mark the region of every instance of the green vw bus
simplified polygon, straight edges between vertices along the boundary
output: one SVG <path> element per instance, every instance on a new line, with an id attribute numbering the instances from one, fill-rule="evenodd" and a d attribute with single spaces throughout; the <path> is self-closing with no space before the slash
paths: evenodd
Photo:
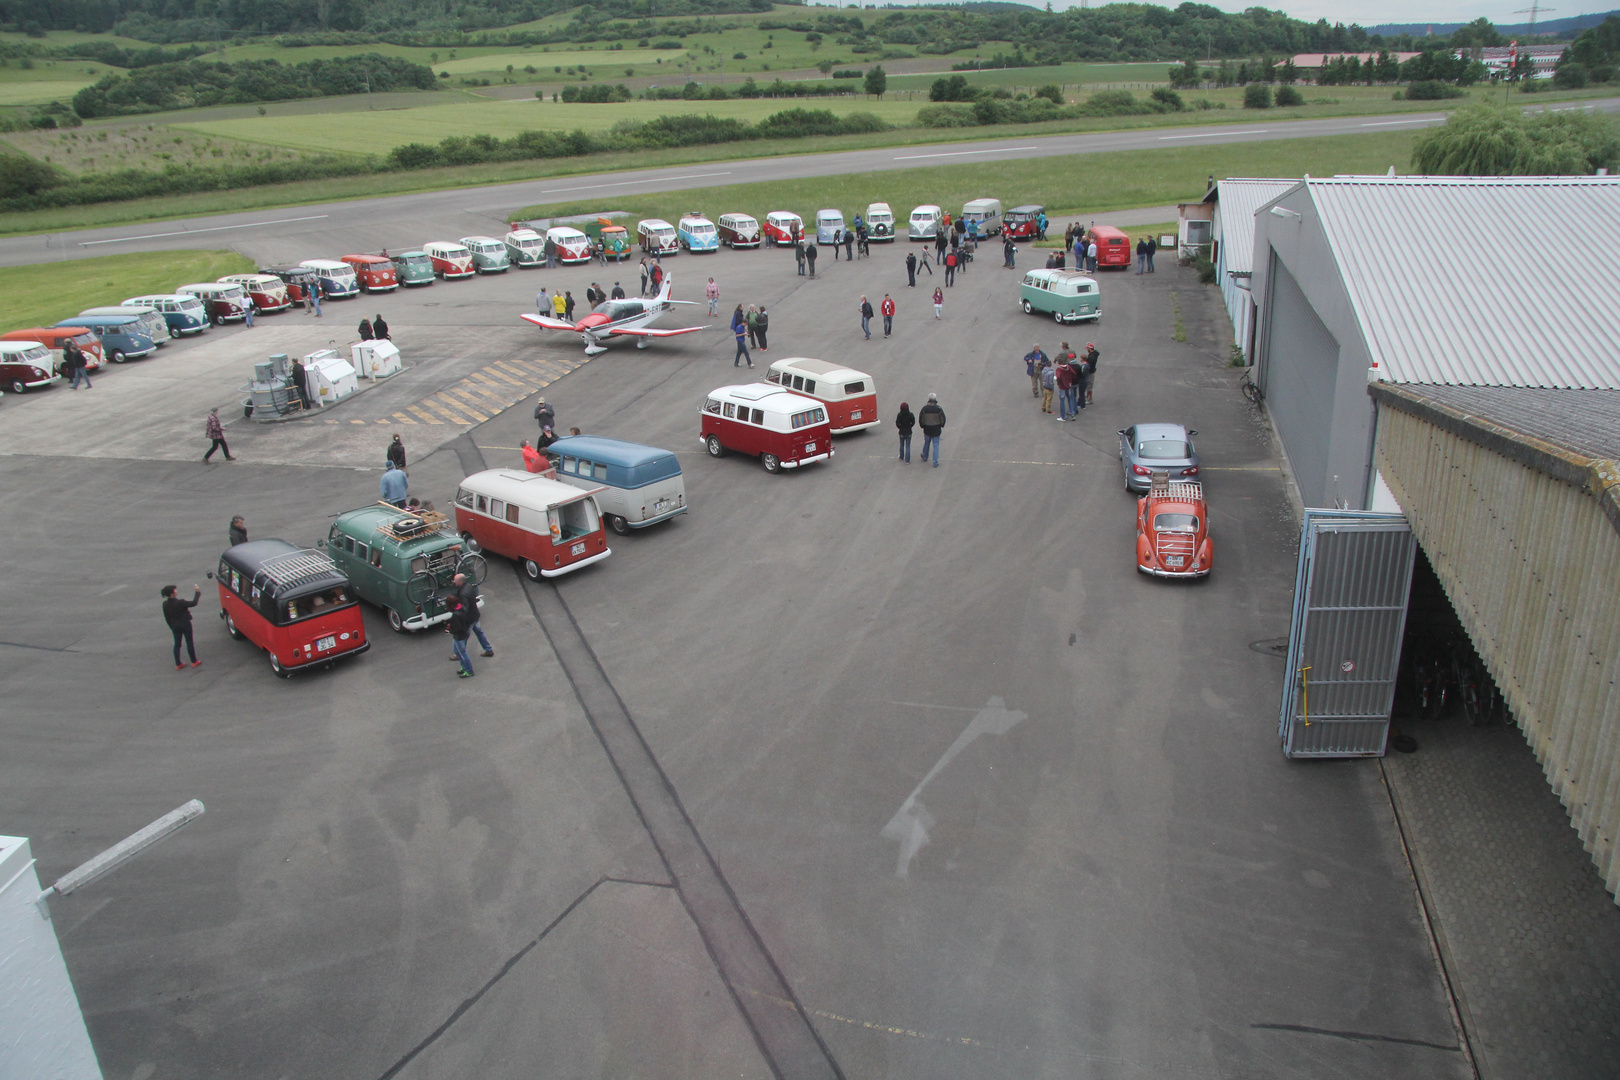
<path id="1" fill-rule="evenodd" d="M 426 252 L 421 250 L 409 250 L 392 256 L 398 282 L 404 286 L 432 285 L 436 279 L 432 262 Z"/>
<path id="2" fill-rule="evenodd" d="M 400 633 L 420 630 L 448 620 L 451 614 L 445 599 L 455 592 L 454 574 L 463 573 L 476 583 L 483 582 L 488 566 L 481 555 L 469 552 L 444 515 L 433 511 L 403 511 L 390 504 L 378 502 L 337 515 L 323 545 L 361 598 L 383 609 L 391 628 Z"/>
<path id="3" fill-rule="evenodd" d="M 1095 279 L 1080 271 L 1064 269 L 1036 269 L 1025 273 L 1020 288 L 1020 306 L 1026 314 L 1049 314 L 1060 324 L 1087 320 L 1100 321 L 1101 307 L 1099 286 Z"/>

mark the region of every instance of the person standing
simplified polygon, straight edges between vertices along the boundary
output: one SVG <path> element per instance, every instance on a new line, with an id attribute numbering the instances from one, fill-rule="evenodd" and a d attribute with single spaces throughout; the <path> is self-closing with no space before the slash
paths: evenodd
<path id="1" fill-rule="evenodd" d="M 82 378 L 86 388 L 91 388 L 91 382 L 88 375 L 88 360 L 74 340 L 69 339 L 64 345 L 63 354 L 63 371 L 71 378 L 70 389 L 76 390 Z"/>
<path id="2" fill-rule="evenodd" d="M 647 296 L 647 287 L 650 270 L 648 259 L 644 255 L 640 261 L 640 290 L 639 295 L 643 296 Z"/>
<path id="3" fill-rule="evenodd" d="M 1095 345 L 1088 341 L 1082 367 L 1083 377 L 1084 404 L 1089 404 L 1093 402 L 1093 386 L 1097 365 L 1100 355 Z"/>
<path id="4" fill-rule="evenodd" d="M 899 460 L 905 463 L 910 463 L 911 457 L 910 451 L 912 435 L 915 424 L 915 418 L 909 407 L 908 403 L 902 401 L 895 421 L 899 437 Z"/>
<path id="5" fill-rule="evenodd" d="M 757 327 L 757 309 L 755 305 L 749 304 L 744 317 L 750 348 L 758 348 Z"/>
<path id="6" fill-rule="evenodd" d="M 887 338 L 891 336 L 893 318 L 897 307 L 889 294 L 885 293 L 884 298 L 880 305 L 880 310 L 883 318 L 884 330 L 884 337 Z"/>
<path id="7" fill-rule="evenodd" d="M 205 436 L 211 440 L 210 447 L 202 459 L 205 463 L 209 461 L 213 453 L 217 450 L 222 450 L 226 461 L 234 461 L 224 436 L 222 424 L 218 416 L 218 407 L 211 409 L 205 425 Z"/>
<path id="8" fill-rule="evenodd" d="M 405 508 L 408 491 L 408 478 L 404 471 L 395 467 L 391 460 L 386 462 L 384 472 L 380 480 L 379 488 L 382 500 L 400 509 Z"/>
<path id="9" fill-rule="evenodd" d="M 859 314 L 861 327 L 866 340 L 870 340 L 870 321 L 874 313 L 866 295 L 862 293 L 858 310 Z"/>
<path id="10" fill-rule="evenodd" d="M 551 316 L 553 309 L 550 295 L 547 288 L 542 286 L 536 296 L 535 300 L 536 312 L 543 316 Z"/>
<path id="11" fill-rule="evenodd" d="M 358 333 L 361 340 L 366 341 L 374 339 L 374 333 L 372 324 L 368 319 L 362 318 L 358 327 Z"/>
<path id="12" fill-rule="evenodd" d="M 494 653 L 493 646 L 481 627 L 481 609 L 479 604 L 480 594 L 479 586 L 464 573 L 457 572 L 453 577 L 453 583 L 456 588 L 456 596 L 465 611 L 469 614 L 471 631 L 475 635 L 483 649 L 481 656 L 493 657 Z M 450 659 L 460 659 L 453 655 Z"/>
<path id="13" fill-rule="evenodd" d="M 927 271 L 930 276 L 933 276 L 933 267 L 930 260 L 928 248 L 925 246 L 922 250 L 922 256 L 919 263 L 919 268 Z"/>
<path id="14" fill-rule="evenodd" d="M 558 437 L 555 433 L 554 428 L 549 424 L 542 426 L 536 445 L 538 450 L 544 451 L 557 441 Z"/>
<path id="15" fill-rule="evenodd" d="M 520 442 L 520 449 L 525 469 L 529 473 L 542 473 L 548 468 L 546 458 L 526 439 Z"/>
<path id="16" fill-rule="evenodd" d="M 712 316 L 718 316 L 719 289 L 713 277 L 710 277 L 705 288 L 705 294 L 708 305 L 708 314 Z"/>
<path id="17" fill-rule="evenodd" d="M 561 320 L 565 319 L 567 308 L 567 302 L 564 295 L 563 290 L 557 290 L 552 296 L 553 314 L 555 318 Z"/>
<path id="18" fill-rule="evenodd" d="M 255 311 L 255 306 L 251 296 L 244 295 L 243 308 L 244 323 L 247 328 L 252 328 L 254 325 Z"/>
<path id="19" fill-rule="evenodd" d="M 1014 241 L 1010 235 L 1004 234 L 1003 239 L 1004 261 L 1004 268 L 1012 268 L 1016 269 L 1015 263 L 1016 253 L 1016 246 Z"/>
<path id="20" fill-rule="evenodd" d="M 945 270 L 945 286 L 949 287 L 953 286 L 955 273 L 958 262 L 958 255 L 956 249 L 952 248 L 945 256 L 944 262 Z"/>
<path id="21" fill-rule="evenodd" d="M 734 358 L 734 368 L 739 366 L 742 361 L 746 360 L 749 368 L 753 366 L 747 343 L 747 324 L 742 305 L 738 304 L 735 310 L 731 322 L 731 328 L 736 340 L 736 354 Z"/>
<path id="22" fill-rule="evenodd" d="M 323 286 L 320 278 L 316 278 L 308 285 L 308 293 L 312 310 L 315 317 L 323 317 L 322 306 L 322 298 Z"/>
<path id="23" fill-rule="evenodd" d="M 1039 396 L 1041 388 L 1040 381 L 1040 364 L 1048 358 L 1037 342 L 1031 352 L 1024 357 L 1026 364 L 1026 373 L 1031 378 L 1032 396 Z"/>
<path id="24" fill-rule="evenodd" d="M 467 642 L 474 622 L 458 595 L 454 595 L 447 601 L 452 613 L 445 629 L 452 639 L 453 659 L 460 662 L 459 678 L 475 677 L 467 647 Z"/>
<path id="25" fill-rule="evenodd" d="M 798 276 L 804 276 L 806 272 L 806 248 L 802 239 L 795 241 L 795 256 Z"/>
<path id="26" fill-rule="evenodd" d="M 933 303 L 936 321 L 942 319 L 942 308 L 944 296 L 941 288 L 937 285 L 933 295 Z"/>
<path id="27" fill-rule="evenodd" d="M 843 240 L 843 235 L 842 230 L 835 230 L 832 240 L 835 256 L 835 261 L 838 261 L 840 257 L 840 251 Z"/>
<path id="28" fill-rule="evenodd" d="M 311 408 L 311 400 L 308 389 L 307 376 L 307 370 L 301 360 L 293 360 L 290 369 L 290 376 L 293 388 L 297 392 L 302 408 L 307 411 Z"/>
<path id="29" fill-rule="evenodd" d="M 809 274 L 807 275 L 813 280 L 816 276 L 816 264 L 818 251 L 816 245 L 812 243 L 805 246 L 805 256 L 807 261 Z"/>
<path id="30" fill-rule="evenodd" d="M 1049 362 L 1043 360 L 1040 366 L 1041 398 L 1041 412 L 1048 414 L 1052 413 L 1052 404 L 1054 393 L 1057 387 L 1056 378 L 1053 367 Z"/>
<path id="31" fill-rule="evenodd" d="M 1146 271 L 1146 242 L 1145 238 L 1137 241 L 1135 248 L 1137 265 L 1136 274 L 1141 275 Z"/>
<path id="32" fill-rule="evenodd" d="M 554 409 L 549 405 L 544 397 L 539 397 L 532 415 L 540 428 L 554 427 L 555 423 Z"/>
<path id="33" fill-rule="evenodd" d="M 933 466 L 938 468 L 943 427 L 946 423 L 946 414 L 938 402 L 937 394 L 929 393 L 927 402 L 917 416 L 917 421 L 924 434 L 922 460 L 928 461 L 930 446 L 933 452 Z"/>
<path id="34" fill-rule="evenodd" d="M 853 261 L 853 254 L 854 234 L 847 229 L 844 234 L 845 259 L 848 261 Z"/>
<path id="35" fill-rule="evenodd" d="M 1074 420 L 1071 403 L 1071 389 L 1074 384 L 1074 371 L 1067 363 L 1060 363 L 1057 367 L 1055 373 L 1056 388 L 1059 394 L 1059 413 L 1058 418 L 1060 422 Z"/>
<path id="36" fill-rule="evenodd" d="M 1084 272 L 1086 265 L 1086 246 L 1083 233 L 1078 230 L 1073 245 L 1074 265 L 1076 270 Z"/>
<path id="37" fill-rule="evenodd" d="M 758 346 L 761 351 L 767 351 L 768 311 L 761 305 L 757 314 L 754 325 Z"/>
<path id="38" fill-rule="evenodd" d="M 619 281 L 616 281 L 611 294 L 611 299 L 626 299 L 626 293 Z"/>
<path id="39" fill-rule="evenodd" d="M 1098 248 L 1094 235 L 1088 243 L 1086 251 L 1086 264 L 1088 273 L 1095 273 L 1097 268 Z"/>
<path id="40" fill-rule="evenodd" d="M 557 264 L 557 254 L 556 245 L 548 239 L 544 244 L 544 250 L 547 269 L 554 269 Z"/>
<path id="41" fill-rule="evenodd" d="M 1157 239 L 1150 234 L 1146 239 L 1146 253 L 1147 273 L 1154 273 L 1154 256 L 1158 249 Z"/>
<path id="42" fill-rule="evenodd" d="M 197 657 L 194 645 L 191 610 L 199 603 L 201 591 L 200 587 L 194 584 L 194 595 L 191 601 L 183 601 L 177 596 L 178 586 L 171 584 L 163 586 L 159 594 L 163 597 L 162 613 L 173 635 L 173 654 L 176 670 L 184 670 L 186 666 L 181 659 L 181 643 L 185 644 L 192 667 L 200 666 L 201 661 Z"/>
<path id="43" fill-rule="evenodd" d="M 917 260 L 915 254 L 908 252 L 905 261 L 908 277 L 908 287 L 915 287 L 916 281 Z"/>
<path id="44" fill-rule="evenodd" d="M 654 265 L 650 268 L 649 279 L 650 295 L 656 296 L 660 290 L 665 274 L 661 266 L 661 251 L 656 258 Z"/>
<path id="45" fill-rule="evenodd" d="M 231 517 L 228 528 L 228 536 L 229 546 L 235 546 L 249 542 L 249 538 L 245 526 L 245 519 L 240 515 Z"/>
<path id="46" fill-rule="evenodd" d="M 945 231 L 941 229 L 936 229 L 936 234 L 934 240 L 934 246 L 936 254 L 936 262 L 943 262 L 948 241 L 947 236 Z"/>
<path id="47" fill-rule="evenodd" d="M 1046 234 L 1048 223 L 1047 215 L 1043 211 L 1037 214 L 1037 240 L 1044 241 L 1047 239 Z"/>
<path id="48" fill-rule="evenodd" d="M 402 437 L 400 433 L 394 433 L 386 452 L 386 459 L 393 464 L 396 469 L 405 470 L 407 466 L 405 449 L 402 442 Z"/>
<path id="49" fill-rule="evenodd" d="M 390 338 L 388 326 L 379 312 L 373 320 L 372 324 L 374 340 L 391 340 Z"/>
<path id="50" fill-rule="evenodd" d="M 575 302 L 570 290 L 565 293 L 563 317 L 567 321 L 571 323 L 574 321 L 574 316 Z"/>

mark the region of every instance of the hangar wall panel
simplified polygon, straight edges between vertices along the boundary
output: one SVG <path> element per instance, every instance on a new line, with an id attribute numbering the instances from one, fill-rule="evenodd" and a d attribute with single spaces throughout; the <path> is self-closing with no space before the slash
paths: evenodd
<path id="1" fill-rule="evenodd" d="M 1306 506 L 1327 506 L 1322 494 L 1329 488 L 1330 454 L 1340 347 L 1287 267 L 1273 253 L 1270 274 L 1270 308 L 1266 359 L 1263 376 L 1267 407 L 1284 444 L 1295 479 Z"/>
<path id="2" fill-rule="evenodd" d="M 1620 867 L 1615 858 L 1615 838 L 1620 829 L 1620 636 L 1615 598 L 1620 596 L 1620 533 L 1589 492 L 1400 410 L 1379 407 L 1376 462 L 1408 518 L 1475 647 L 1490 670 L 1611 894 L 1620 895 Z"/>

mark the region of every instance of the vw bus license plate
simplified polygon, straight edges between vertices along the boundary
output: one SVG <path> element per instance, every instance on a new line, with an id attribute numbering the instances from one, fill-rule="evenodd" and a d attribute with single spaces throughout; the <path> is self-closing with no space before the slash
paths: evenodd
<path id="1" fill-rule="evenodd" d="M 317 640 L 315 647 L 317 651 L 325 651 L 335 647 L 336 641 L 336 636 L 329 636 Z"/>
<path id="2" fill-rule="evenodd" d="M 585 553 L 586 549 L 586 544 L 583 542 L 573 544 L 570 550 L 570 555 L 581 555 Z"/>
<path id="3" fill-rule="evenodd" d="M 669 508 L 673 505 L 673 501 L 668 498 L 662 498 L 655 501 L 653 508 L 655 513 L 661 512 Z"/>
<path id="4" fill-rule="evenodd" d="M 853 421 L 859 420 L 863 418 L 863 410 L 855 410 L 851 412 L 850 419 Z"/>
<path id="5" fill-rule="evenodd" d="M 809 442 L 805 444 L 805 453 L 812 453 L 816 452 L 817 446 L 817 442 Z"/>

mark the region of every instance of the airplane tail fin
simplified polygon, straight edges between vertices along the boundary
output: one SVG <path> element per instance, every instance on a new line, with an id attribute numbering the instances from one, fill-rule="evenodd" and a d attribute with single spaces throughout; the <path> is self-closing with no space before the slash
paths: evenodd
<path id="1" fill-rule="evenodd" d="M 655 300 L 661 301 L 665 301 L 669 300 L 671 290 L 673 281 L 673 275 L 666 272 Z"/>

